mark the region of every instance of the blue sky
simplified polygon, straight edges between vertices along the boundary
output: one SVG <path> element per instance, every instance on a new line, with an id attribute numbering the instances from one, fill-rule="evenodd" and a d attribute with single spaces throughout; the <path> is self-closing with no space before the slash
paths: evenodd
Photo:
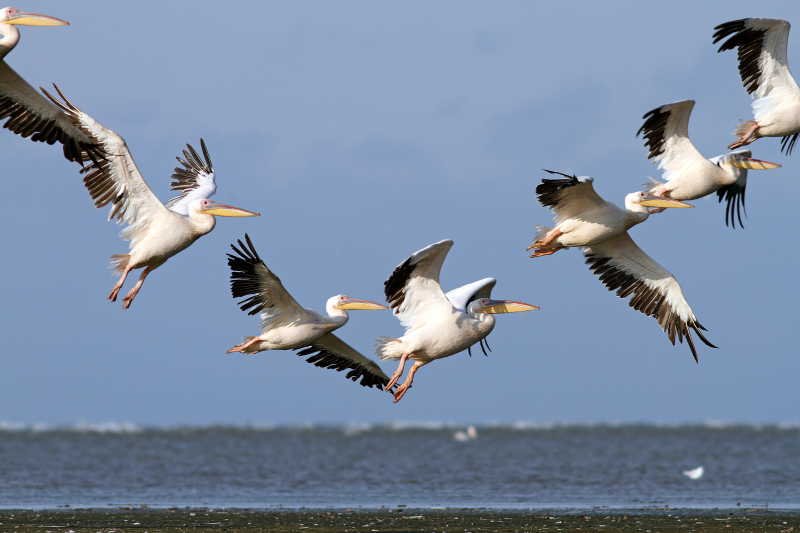
<path id="1" fill-rule="evenodd" d="M 276 3 L 142 2 L 132 3 L 35 1 L 17 7 L 70 20 L 69 28 L 23 28 L 21 43 L 5 60 L 34 86 L 57 82 L 75 104 L 124 137 L 155 193 L 167 200 L 169 175 L 184 144 L 205 137 L 217 170 L 218 200 L 263 212 L 259 219 L 221 219 L 215 230 L 152 274 L 130 311 L 104 300 L 114 281 L 107 258 L 128 249 L 104 211 L 93 208 L 76 169 L 56 149 L 0 132 L 5 187 L 0 202 L 5 253 L 0 282 L 5 307 L 0 325 L 0 420 L 50 424 L 113 420 L 152 424 L 356 422 L 401 420 L 490 421 L 796 421 L 798 360 L 796 345 L 798 156 L 781 156 L 774 138 L 752 144 L 754 156 L 784 163 L 782 170 L 751 173 L 746 229 L 734 231 L 723 226 L 723 210 L 712 197 L 696 201 L 697 209 L 664 213 L 631 231 L 640 246 L 677 276 L 691 305 L 720 350 L 701 347 L 698 367 L 685 346 L 672 347 L 656 324 L 607 291 L 587 269 L 578 250 L 530 261 L 525 251 L 537 224 L 550 224 L 551 214 L 536 203 L 533 190 L 546 167 L 595 177 L 596 190 L 616 203 L 657 172 L 635 134 L 644 112 L 663 103 L 689 98 L 698 100 L 689 130 L 700 151 L 709 157 L 724 152 L 738 120 L 750 118 L 749 99 L 739 83 L 734 53 L 718 54 L 710 41 L 714 24 L 750 15 L 800 20 L 800 5 L 786 0 L 761 9 L 750 2 L 672 2 L 669 10 L 640 2 L 387 2 Z M 224 355 L 227 348 L 259 330 L 257 320 L 241 312 L 229 296 L 226 246 L 248 231 L 265 260 L 304 306 L 319 308 L 337 292 L 381 301 L 384 278 L 412 251 L 445 237 L 456 240 L 441 277 L 445 289 L 491 275 L 499 279 L 494 296 L 540 304 L 542 311 L 500 316 L 491 340 L 491 357 L 457 355 L 424 367 L 404 401 L 393 406 L 388 395 L 353 385 L 340 375 L 310 366 L 289 352 L 265 352 L 254 358 Z M 399 323 L 387 312 L 354 312 L 340 336 L 370 356 L 375 337 L 401 335 Z M 790 61 L 800 57 L 800 37 L 790 35 Z"/>

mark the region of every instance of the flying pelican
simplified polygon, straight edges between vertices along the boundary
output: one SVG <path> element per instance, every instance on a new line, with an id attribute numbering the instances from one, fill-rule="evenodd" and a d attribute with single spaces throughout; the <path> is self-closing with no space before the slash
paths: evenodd
<path id="1" fill-rule="evenodd" d="M 686 100 L 657 107 L 644 115 L 645 122 L 637 132 L 637 136 L 642 135 L 649 153 L 648 158 L 656 162 L 663 173 L 664 183 L 652 183 L 648 192 L 658 197 L 679 200 L 693 200 L 716 192 L 720 202 L 726 201 L 725 223 L 735 228 L 736 218 L 742 227 L 742 211 L 744 207 L 747 178 L 747 169 L 767 169 L 780 168 L 779 164 L 751 158 L 750 150 L 741 150 L 706 159 L 695 147 L 688 135 L 688 124 L 695 100 Z"/>
<path id="2" fill-rule="evenodd" d="M 201 139 L 202 160 L 192 146 L 187 145 L 172 176 L 171 188 L 178 194 L 165 205 L 156 197 L 140 173 L 124 140 L 113 131 L 104 127 L 74 105 L 54 86 L 61 99 L 57 99 L 43 89 L 44 94 L 63 111 L 66 116 L 103 150 L 103 158 L 92 162 L 80 171 L 85 174 L 84 182 L 96 207 L 112 205 L 108 218 L 128 225 L 121 233 L 122 238 L 130 241 L 130 253 L 113 255 L 111 261 L 120 278 L 108 296 L 108 300 L 115 301 L 129 273 L 138 268 L 144 269 L 135 285 L 123 299 L 123 308 L 129 308 L 149 273 L 215 227 L 215 216 L 243 217 L 258 216 L 255 212 L 224 204 L 214 203 L 207 199 L 216 192 L 215 175 L 205 142 Z"/>
<path id="3" fill-rule="evenodd" d="M 567 247 L 582 247 L 589 269 L 596 274 L 607 288 L 623 298 L 633 295 L 629 305 L 648 316 L 656 318 L 674 346 L 676 338 L 681 342 L 686 338 L 695 361 L 699 358 L 689 331 L 693 330 L 706 345 L 717 348 L 704 337 L 701 330 L 706 330 L 698 321 L 685 298 L 675 277 L 641 250 L 627 233 L 628 229 L 646 220 L 650 213 L 649 209 L 693 207 L 689 204 L 672 199 L 657 198 L 645 192 L 630 193 L 625 198 L 625 210 L 604 200 L 594 190 L 591 177 L 581 181 L 577 177 L 558 172 L 546 171 L 552 174 L 563 175 L 565 179 L 544 179 L 536 188 L 539 202 L 555 212 L 556 228 L 541 227 L 535 241 L 528 249 L 534 251 L 531 257 L 549 255 Z"/>
<path id="4" fill-rule="evenodd" d="M 238 352 L 252 354 L 267 350 L 299 350 L 298 356 L 314 355 L 305 361 L 320 367 L 334 369 L 338 371 L 349 370 L 346 377 L 366 387 L 381 387 L 387 384 L 389 379 L 376 363 L 361 354 L 332 333 L 343 326 L 349 319 L 347 310 L 384 310 L 386 306 L 368 301 L 343 295 L 335 295 L 326 301 L 326 316 L 302 307 L 285 288 L 280 280 L 267 266 L 259 256 L 249 236 L 245 234 L 245 242 L 237 240 L 238 246 L 231 245 L 235 254 L 228 254 L 228 264 L 231 270 L 231 291 L 234 298 L 247 297 L 239 302 L 240 308 L 252 315 L 261 312 L 262 332 L 259 336 L 246 336 L 244 342 L 229 349 L 227 353 Z"/>
<path id="5" fill-rule="evenodd" d="M 23 12 L 11 7 L 0 9 L 0 120 L 9 119 L 5 122 L 4 127 L 21 136 L 36 141 L 51 144 L 58 142 L 62 144 L 65 157 L 69 160 L 80 163 L 101 157 L 95 145 L 87 135 L 69 121 L 58 107 L 54 106 L 8 66 L 4 59 L 18 44 L 20 36 L 18 25 L 35 26 L 52 26 L 69 25 L 66 21 L 46 15 Z"/>
<path id="6" fill-rule="evenodd" d="M 739 72 L 745 89 L 753 98 L 752 106 L 754 119 L 742 123 L 736 131 L 738 139 L 728 146 L 732 149 L 749 144 L 761 137 L 781 137 L 781 150 L 787 154 L 791 153 L 800 132 L 800 90 L 789 69 L 787 55 L 788 38 L 790 27 L 789 21 L 779 19 L 745 18 L 724 23 L 714 27 L 713 44 L 725 39 L 718 52 L 738 49 Z"/>
<path id="7" fill-rule="evenodd" d="M 481 341 L 493 330 L 495 323 L 494 314 L 533 310 L 539 307 L 520 302 L 490 299 L 492 289 L 496 283 L 495 278 L 485 278 L 444 293 L 439 283 L 440 272 L 446 256 L 453 244 L 453 240 L 444 240 L 428 246 L 414 253 L 396 268 L 385 283 L 385 293 L 387 301 L 406 330 L 401 338 L 380 337 L 376 350 L 381 359 L 399 359 L 398 367 L 384 389 L 389 391 L 402 376 L 408 358 L 415 360 L 405 381 L 394 393 L 394 403 L 400 401 L 411 386 L 415 375 L 419 368 L 432 361 L 458 353 Z"/>

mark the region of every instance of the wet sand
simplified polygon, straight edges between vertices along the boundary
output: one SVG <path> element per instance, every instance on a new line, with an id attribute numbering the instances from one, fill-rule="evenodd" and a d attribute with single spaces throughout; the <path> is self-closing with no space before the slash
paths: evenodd
<path id="1" fill-rule="evenodd" d="M 761 532 L 800 533 L 800 511 L 770 511 L 762 509 L 722 510 L 705 510 L 654 509 L 605 511 L 597 508 L 583 512 L 457 509 L 432 510 L 428 509 L 333 510 L 237 510 L 123 508 L 114 509 L 65 509 L 41 511 L 21 510 L 0 510 L 0 531 L 7 532 L 133 532 L 165 533 L 218 531 L 235 532 L 296 532 L 325 533 L 337 531 L 384 532 L 434 531 L 439 532 L 545 532 L 601 531 L 607 533 L 632 532 Z"/>

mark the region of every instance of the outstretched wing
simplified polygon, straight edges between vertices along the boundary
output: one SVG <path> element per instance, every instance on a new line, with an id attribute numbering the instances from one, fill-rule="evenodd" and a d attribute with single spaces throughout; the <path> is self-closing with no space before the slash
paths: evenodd
<path id="1" fill-rule="evenodd" d="M 348 370 L 346 377 L 354 382 L 360 380 L 360 385 L 367 387 L 375 387 L 381 389 L 388 383 L 389 378 L 374 361 L 364 356 L 332 333 L 328 333 L 316 340 L 312 345 L 297 352 L 298 356 L 312 355 L 306 361 L 320 367 L 341 371 Z"/>
<path id="2" fill-rule="evenodd" d="M 453 244 L 453 240 L 444 240 L 432 244 L 414 253 L 396 268 L 385 283 L 385 297 L 391 308 L 405 327 L 411 328 L 423 325 L 428 315 L 452 310 L 452 305 L 443 292 L 439 283 L 440 272 L 446 256 Z"/>
<path id="3" fill-rule="evenodd" d="M 655 162 L 664 173 L 664 177 L 667 181 L 678 172 L 692 172 L 696 169 L 702 171 L 702 167 L 708 167 L 712 164 L 698 151 L 689 138 L 688 126 L 691 113 L 695 104 L 694 100 L 686 100 L 660 106 L 646 113 L 642 117 L 645 121 L 636 134 L 644 137 L 645 145 L 649 152 L 647 157 Z"/>
<path id="4" fill-rule="evenodd" d="M 8 119 L 3 126 L 22 137 L 37 142 L 45 142 L 52 145 L 57 142 L 63 145 L 63 153 L 68 160 L 81 163 L 94 159 L 102 159 L 102 154 L 95 142 L 84 132 L 72 123 L 69 118 L 56 106 L 52 104 L 40 94 L 0 58 L 0 120 Z"/>
<path id="5" fill-rule="evenodd" d="M 629 305 L 646 315 L 654 317 L 665 332 L 674 346 L 676 339 L 681 343 L 685 338 L 696 361 L 699 359 L 689 330 L 693 330 L 706 345 L 717 348 L 703 336 L 704 328 L 698 321 L 683 294 L 680 286 L 675 277 L 641 250 L 627 233 L 589 247 L 585 247 L 583 251 L 591 271 L 598 275 L 603 284 L 623 299 L 632 295 Z"/>
<path id="6" fill-rule="evenodd" d="M 607 202 L 600 197 L 594 190 L 591 177 L 581 181 L 575 176 L 553 171 L 545 170 L 547 172 L 564 176 L 562 179 L 551 179 L 543 178 L 541 183 L 535 188 L 540 204 L 553 210 L 557 222 L 569 218 L 578 217 L 582 213 L 607 206 Z"/>
<path id="7" fill-rule="evenodd" d="M 754 98 L 752 105 L 755 118 L 757 122 L 764 116 L 779 112 L 784 103 L 800 100 L 800 90 L 789 69 L 787 52 L 790 23 L 783 19 L 746 18 L 730 21 L 716 26 L 713 38 L 714 43 L 727 39 L 720 45 L 719 52 L 737 49 L 739 73 L 746 91 Z M 781 149 L 785 154 L 790 154 L 798 138 L 798 134 L 792 134 L 781 138 Z"/>
<path id="8" fill-rule="evenodd" d="M 173 180 L 170 185 L 173 190 L 180 193 L 167 202 L 167 207 L 179 214 L 188 215 L 188 206 L 195 200 L 208 198 L 216 192 L 215 176 L 211 159 L 204 141 L 201 137 L 200 142 L 203 155 L 202 160 L 194 148 L 189 143 L 183 151 L 183 159 L 176 157 L 181 166 L 175 168 L 172 176 Z"/>
<path id="9" fill-rule="evenodd" d="M 259 256 L 249 236 L 245 233 L 245 241 L 237 240 L 238 247 L 234 244 L 230 245 L 235 254 L 227 254 L 228 264 L 231 271 L 231 291 L 233 298 L 245 297 L 237 303 L 241 309 L 251 315 L 261 312 L 262 327 L 266 328 L 268 324 L 274 320 L 290 321 L 305 316 L 307 313 L 284 287 L 281 281 L 266 265 Z"/>
<path id="10" fill-rule="evenodd" d="M 69 120 L 102 149 L 103 155 L 102 159 L 94 160 L 80 171 L 85 174 L 83 180 L 97 208 L 112 204 L 108 219 L 128 224 L 122 236 L 132 241 L 131 246 L 135 246 L 137 239 L 145 233 L 149 222 L 158 216 L 167 213 L 167 209 L 154 194 L 142 176 L 135 163 L 123 138 L 111 130 L 104 127 L 69 101 L 63 94 L 58 87 L 53 85 L 60 98 L 56 98 L 42 88 L 43 93 L 57 106 L 62 110 Z"/>

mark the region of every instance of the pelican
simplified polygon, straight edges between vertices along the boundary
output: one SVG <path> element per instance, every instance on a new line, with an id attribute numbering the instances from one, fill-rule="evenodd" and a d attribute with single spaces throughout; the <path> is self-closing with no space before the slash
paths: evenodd
<path id="1" fill-rule="evenodd" d="M 302 307 L 285 288 L 280 280 L 267 266 L 259 256 L 249 236 L 245 233 L 245 242 L 237 240 L 238 246 L 231 244 L 234 254 L 228 254 L 228 264 L 231 270 L 231 291 L 234 298 L 246 297 L 238 302 L 241 309 L 253 315 L 260 312 L 262 332 L 259 336 L 245 336 L 245 341 L 229 349 L 227 353 L 238 352 L 252 354 L 267 350 L 299 350 L 298 356 L 312 355 L 306 361 L 320 367 L 334 369 L 338 371 L 349 370 L 346 377 L 366 387 L 381 387 L 387 384 L 389 379 L 376 363 L 361 354 L 332 333 L 347 323 L 349 316 L 346 310 L 386 310 L 386 306 L 372 302 L 339 294 L 330 298 L 326 302 L 326 316 Z"/>
<path id="2" fill-rule="evenodd" d="M 713 44 L 726 39 L 720 46 L 719 52 L 738 49 L 739 72 L 745 89 L 753 98 L 752 106 L 754 119 L 742 123 L 736 131 L 738 139 L 728 146 L 732 149 L 749 144 L 761 137 L 781 137 L 781 150 L 787 154 L 791 153 L 800 132 L 800 90 L 789 69 L 787 55 L 788 38 L 790 27 L 789 21 L 779 19 L 745 18 L 724 23 L 714 27 Z"/>
<path id="3" fill-rule="evenodd" d="M 664 183 L 653 183 L 648 191 L 656 197 L 680 200 L 693 200 L 716 192 L 720 202 L 726 201 L 725 224 L 734 227 L 737 219 L 742 228 L 742 212 L 744 205 L 748 169 L 767 169 L 780 168 L 779 164 L 752 158 L 749 150 L 734 151 L 708 159 L 699 152 L 689 138 L 688 131 L 689 118 L 695 104 L 694 100 L 686 100 L 660 106 L 643 115 L 644 123 L 637 132 L 637 136 L 642 135 L 649 153 L 648 158 L 656 162 L 663 173 Z"/>
<path id="4" fill-rule="evenodd" d="M 537 306 L 515 301 L 490 299 L 491 292 L 496 283 L 495 278 L 485 278 L 444 293 L 439 283 L 440 272 L 444 261 L 453 244 L 453 240 L 444 240 L 428 246 L 414 253 L 396 268 L 385 283 L 386 300 L 406 330 L 401 338 L 380 337 L 376 350 L 381 359 L 399 359 L 399 366 L 384 388 L 389 391 L 402 376 L 408 358 L 415 360 L 405 381 L 394 393 L 394 403 L 399 402 L 412 385 L 414 377 L 419 368 L 434 360 L 443 358 L 460 352 L 483 340 L 493 330 L 495 323 L 494 314 L 536 310 Z"/>
<path id="5" fill-rule="evenodd" d="M 689 330 L 694 331 L 706 345 L 716 348 L 701 333 L 706 330 L 698 321 L 684 296 L 681 288 L 674 276 L 642 251 L 627 233 L 628 229 L 646 220 L 650 213 L 649 209 L 693 207 L 681 201 L 655 197 L 645 192 L 636 192 L 626 195 L 624 210 L 602 199 L 594 190 L 591 177 L 580 181 L 576 176 L 552 171 L 547 172 L 564 176 L 564 179 L 544 179 L 536 188 L 539 202 L 555 212 L 556 228 L 541 227 L 535 241 L 528 249 L 534 251 L 531 257 L 550 255 L 564 248 L 582 247 L 588 266 L 607 288 L 623 298 L 633 295 L 630 306 L 646 315 L 656 318 L 674 346 L 676 338 L 682 343 L 685 336 L 695 361 L 700 361 Z"/>
<path id="6" fill-rule="evenodd" d="M 69 25 L 67 21 L 46 15 L 24 12 L 11 7 L 0 9 L 0 120 L 8 119 L 3 126 L 26 139 L 51 144 L 61 142 L 66 159 L 80 163 L 100 157 L 99 151 L 91 139 L 68 119 L 59 108 L 53 105 L 32 87 L 9 66 L 4 59 L 18 44 L 20 37 L 18 26 L 54 26 Z"/>
<path id="7" fill-rule="evenodd" d="M 44 94 L 63 111 L 66 116 L 103 150 L 104 158 L 92 162 L 80 171 L 85 174 L 84 182 L 96 207 L 111 206 L 108 218 L 128 225 L 121 233 L 122 238 L 130 241 L 130 253 L 111 256 L 112 266 L 121 276 L 108 296 L 108 300 L 115 301 L 130 272 L 135 269 L 143 268 L 138 280 L 123 300 L 123 308 L 129 308 L 142 286 L 147 275 L 173 256 L 189 246 L 200 237 L 210 232 L 215 226 L 215 216 L 244 217 L 258 216 L 258 213 L 225 204 L 213 203 L 208 198 L 216 192 L 215 175 L 205 142 L 201 139 L 202 159 L 191 145 L 187 145 L 172 176 L 171 188 L 178 194 L 165 205 L 156 197 L 139 171 L 123 138 L 111 130 L 104 127 L 69 101 L 55 85 L 60 100 L 43 89 Z"/>

